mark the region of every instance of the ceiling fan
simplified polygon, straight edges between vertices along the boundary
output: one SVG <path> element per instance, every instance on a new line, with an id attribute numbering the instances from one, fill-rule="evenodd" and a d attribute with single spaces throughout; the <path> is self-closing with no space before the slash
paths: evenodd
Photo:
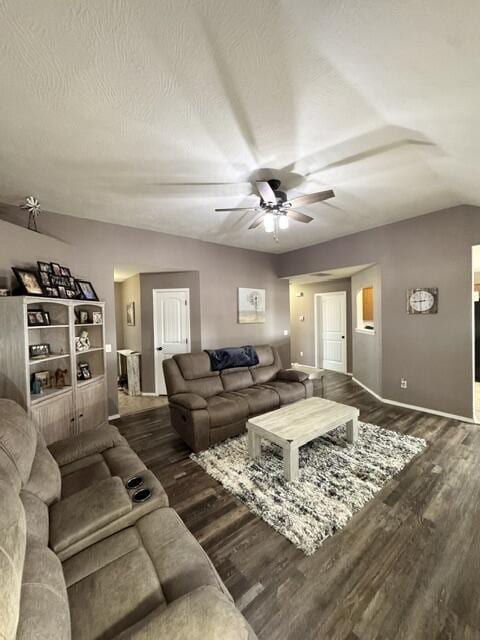
<path id="1" fill-rule="evenodd" d="M 274 238 L 277 243 L 279 229 L 287 229 L 289 225 L 289 218 L 300 222 L 307 223 L 311 222 L 313 218 L 295 209 L 294 207 L 309 205 L 326 200 L 335 196 L 333 189 L 301 196 L 288 201 L 287 194 L 279 189 L 281 181 L 277 179 L 271 179 L 267 181 L 256 181 L 256 187 L 260 195 L 260 201 L 257 206 L 249 207 L 215 209 L 216 212 L 239 211 L 255 211 L 261 214 L 250 224 L 249 229 L 255 229 L 263 223 L 266 233 L 274 233 Z"/>

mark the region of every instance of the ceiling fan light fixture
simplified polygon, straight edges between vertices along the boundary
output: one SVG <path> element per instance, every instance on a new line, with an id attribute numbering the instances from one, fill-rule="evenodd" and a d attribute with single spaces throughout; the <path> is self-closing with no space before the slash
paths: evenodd
<path id="1" fill-rule="evenodd" d="M 283 230 L 284 230 L 288 229 L 289 225 L 289 221 L 287 216 L 284 214 L 279 217 L 279 228 Z"/>
<path id="2" fill-rule="evenodd" d="M 273 233 L 275 229 L 275 224 L 274 217 L 273 213 L 269 212 L 267 212 L 264 217 L 263 223 L 264 225 L 265 232 L 269 233 Z"/>

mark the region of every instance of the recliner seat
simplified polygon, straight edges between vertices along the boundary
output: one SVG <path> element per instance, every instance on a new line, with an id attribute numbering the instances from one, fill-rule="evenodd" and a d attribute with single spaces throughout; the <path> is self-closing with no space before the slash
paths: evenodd
<path id="1" fill-rule="evenodd" d="M 113 426 L 55 443 L 49 450 L 22 408 L 12 401 L 0 399 L 0 638 L 7 640 L 185 640 L 255 640 L 255 635 L 236 607 L 208 557 L 174 511 L 166 506 L 168 502 L 165 492 Z M 133 472 L 143 474 L 154 489 L 157 501 L 145 503 L 134 514 L 123 480 Z M 85 473 L 68 482 L 68 497 L 63 497 L 62 480 L 79 471 L 89 469 L 91 474 Z M 97 487 L 102 489 L 102 501 L 93 504 Z M 97 476 L 93 470 L 102 469 Z"/>
<path id="2" fill-rule="evenodd" d="M 208 352 L 178 354 L 163 362 L 172 425 L 188 445 L 196 452 L 206 449 L 216 443 L 245 431 L 245 424 L 250 417 L 277 409 L 281 406 L 313 395 L 313 384 L 305 373 L 291 369 L 283 369 L 278 352 L 274 347 L 265 345 L 256 347 L 259 362 L 257 366 L 227 369 L 220 372 L 212 370 Z"/>

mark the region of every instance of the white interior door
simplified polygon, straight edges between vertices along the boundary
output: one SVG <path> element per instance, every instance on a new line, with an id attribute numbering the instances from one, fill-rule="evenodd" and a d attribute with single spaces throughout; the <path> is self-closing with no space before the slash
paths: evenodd
<path id="1" fill-rule="evenodd" d="M 175 354 L 190 352 L 190 322 L 189 289 L 173 290 L 153 290 L 153 312 L 155 367 L 155 391 L 157 395 L 166 395 L 166 387 L 162 367 L 163 360 L 168 358 Z"/>
<path id="2" fill-rule="evenodd" d="M 322 351 L 322 367 L 326 369 L 347 373 L 346 323 L 346 292 L 324 293 L 319 296 L 321 312 L 317 316 L 317 323 L 320 319 L 320 327 L 317 326 L 317 335 L 321 335 Z"/>

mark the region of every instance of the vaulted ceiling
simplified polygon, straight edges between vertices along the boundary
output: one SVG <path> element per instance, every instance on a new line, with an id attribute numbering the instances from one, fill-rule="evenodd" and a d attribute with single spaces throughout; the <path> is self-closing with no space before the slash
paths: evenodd
<path id="1" fill-rule="evenodd" d="M 460 203 L 480 204 L 480 4 L 469 0 L 403 0 L 399 2 L 376 0 L 46 0 L 0 0 L 0 200 L 14 204 L 30 193 L 48 210 L 267 251 L 281 252 Z M 289 230 L 281 232 L 279 245 L 261 229 L 247 231 L 254 213 L 214 213 L 214 207 L 243 206 L 258 203 L 251 180 L 279 176 L 290 196 L 333 187 L 337 198 L 301 209 L 316 218 L 308 225 L 292 222 Z"/>

